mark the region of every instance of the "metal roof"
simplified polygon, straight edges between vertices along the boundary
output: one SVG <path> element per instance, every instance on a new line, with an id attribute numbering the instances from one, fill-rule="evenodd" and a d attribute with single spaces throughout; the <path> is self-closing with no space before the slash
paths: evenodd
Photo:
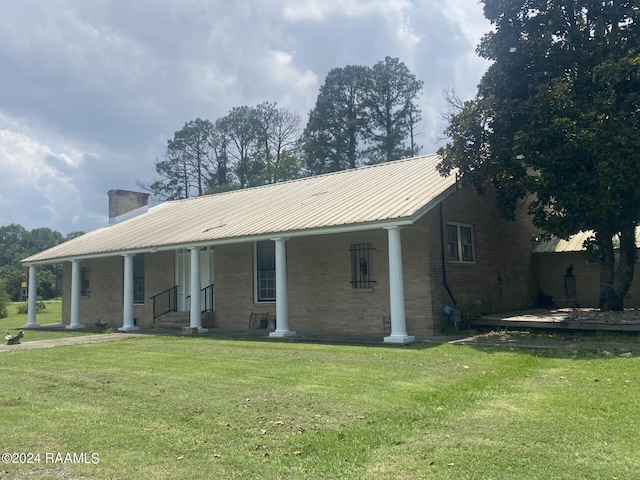
<path id="1" fill-rule="evenodd" d="M 442 177 L 436 169 L 440 157 L 435 154 L 262 186 L 164 203 L 139 216 L 114 225 L 96 230 L 25 259 L 23 263 L 51 263 L 51 261 L 111 255 L 127 252 L 146 251 L 245 241 L 282 235 L 291 236 L 309 235 L 413 223 L 449 193 L 449 189 L 455 185 L 455 176 Z"/>
<path id="2" fill-rule="evenodd" d="M 594 231 L 581 231 L 573 235 L 566 240 L 560 238 L 554 237 L 546 241 L 539 243 L 534 250 L 534 253 L 555 253 L 578 252 L 584 251 L 585 249 L 583 245 L 586 240 L 594 235 Z M 635 233 L 635 239 L 636 247 L 640 249 L 640 228 L 636 228 Z M 617 236 L 613 236 L 614 248 L 619 248 L 619 240 Z"/>

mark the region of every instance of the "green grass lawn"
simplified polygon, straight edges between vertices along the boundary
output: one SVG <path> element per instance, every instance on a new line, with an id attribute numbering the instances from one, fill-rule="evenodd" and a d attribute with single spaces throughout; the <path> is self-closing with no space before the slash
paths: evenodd
<path id="1" fill-rule="evenodd" d="M 0 452 L 40 453 L 40 463 L 0 465 L 0 478 L 166 479 L 260 478 L 407 479 L 629 479 L 638 477 L 640 458 L 636 453 L 640 438 L 640 358 L 635 350 L 632 358 L 603 358 L 591 351 L 569 352 L 551 350 L 542 352 L 417 343 L 409 347 L 323 345 L 282 342 L 226 340 L 202 337 L 149 336 L 102 344 L 80 345 L 0 353 Z M 87 463 L 60 463 L 66 454 L 85 454 Z"/>
<path id="2" fill-rule="evenodd" d="M 94 334 L 97 332 L 93 329 L 89 328 L 85 330 L 65 330 L 57 331 L 24 329 L 24 336 L 21 340 L 21 343 L 32 341 L 62 338 L 81 335 Z M 18 303 L 9 304 L 8 310 L 9 314 L 7 318 L 0 318 L 0 333 L 2 334 L 0 338 L 4 339 L 4 334 L 8 331 L 13 334 L 17 333 L 28 321 L 27 314 L 17 314 Z M 37 313 L 36 320 L 38 324 L 43 325 L 57 323 L 61 323 L 62 319 L 62 301 L 46 301 L 46 311 Z"/>

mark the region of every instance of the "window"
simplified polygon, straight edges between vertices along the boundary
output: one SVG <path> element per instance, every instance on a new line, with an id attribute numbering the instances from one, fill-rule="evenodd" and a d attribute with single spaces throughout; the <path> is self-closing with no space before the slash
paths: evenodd
<path id="1" fill-rule="evenodd" d="M 133 257 L 133 268 L 134 300 L 133 298 L 134 304 L 145 304 L 145 254 L 138 254 Z"/>
<path id="2" fill-rule="evenodd" d="M 372 254 L 374 249 L 371 243 L 362 243 L 358 244 L 353 244 L 350 246 L 351 262 L 351 281 L 350 281 L 352 288 L 371 288 L 375 282 L 372 278 L 371 264 Z"/>
<path id="3" fill-rule="evenodd" d="M 449 252 L 449 262 L 475 262 L 473 239 L 473 230 L 471 225 L 452 223 L 447 224 Z"/>
<path id="4" fill-rule="evenodd" d="M 275 243 L 272 241 L 262 241 L 256 243 L 256 300 L 259 302 L 272 302 L 276 300 L 275 258 Z"/>
<path id="5" fill-rule="evenodd" d="M 84 297 L 90 297 L 90 284 L 89 277 L 90 269 L 86 267 L 82 267 L 80 270 L 80 295 Z"/>

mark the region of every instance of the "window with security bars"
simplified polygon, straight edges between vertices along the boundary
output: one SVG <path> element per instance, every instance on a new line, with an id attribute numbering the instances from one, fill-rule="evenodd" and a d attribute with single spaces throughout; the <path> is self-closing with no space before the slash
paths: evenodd
<path id="1" fill-rule="evenodd" d="M 145 304 L 145 258 L 144 254 L 138 254 L 133 257 L 133 270 L 134 304 Z"/>
<path id="2" fill-rule="evenodd" d="M 256 298 L 258 302 L 272 302 L 276 300 L 275 256 L 275 243 L 272 241 L 262 241 L 256 243 Z"/>
<path id="3" fill-rule="evenodd" d="M 373 280 L 371 267 L 372 265 L 372 253 L 374 249 L 371 243 L 360 243 L 350 245 L 351 265 L 351 281 L 350 281 L 352 288 L 371 288 L 375 282 L 375 280 Z"/>
<path id="4" fill-rule="evenodd" d="M 470 263 L 475 262 L 473 236 L 473 229 L 471 225 L 452 223 L 448 223 L 447 225 L 449 252 L 449 262 L 465 262 Z"/>

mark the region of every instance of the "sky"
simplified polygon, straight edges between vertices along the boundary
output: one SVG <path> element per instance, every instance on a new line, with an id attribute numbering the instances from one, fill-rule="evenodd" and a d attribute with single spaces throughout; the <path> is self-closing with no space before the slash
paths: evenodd
<path id="1" fill-rule="evenodd" d="M 453 88 L 461 99 L 471 98 L 488 64 L 474 53 L 480 37 L 491 29 L 477 0 L 20 0 L 0 0 L 0 221 L 0 226 L 18 223 L 29 229 L 47 227 L 64 233 L 93 230 L 108 224 L 108 191 L 112 189 L 137 190 L 136 180 L 148 182 L 155 178 L 153 163 L 162 156 L 168 140 L 189 121 L 199 118 L 215 121 L 236 106 L 252 106 L 268 101 L 297 112 L 305 125 L 327 73 L 333 68 L 354 65 L 372 66 L 387 56 L 399 58 L 425 84 L 419 103 L 423 113 L 417 140 L 423 147 L 421 154 L 433 153 L 443 144 L 444 114 L 447 108 L 442 92 Z"/>

